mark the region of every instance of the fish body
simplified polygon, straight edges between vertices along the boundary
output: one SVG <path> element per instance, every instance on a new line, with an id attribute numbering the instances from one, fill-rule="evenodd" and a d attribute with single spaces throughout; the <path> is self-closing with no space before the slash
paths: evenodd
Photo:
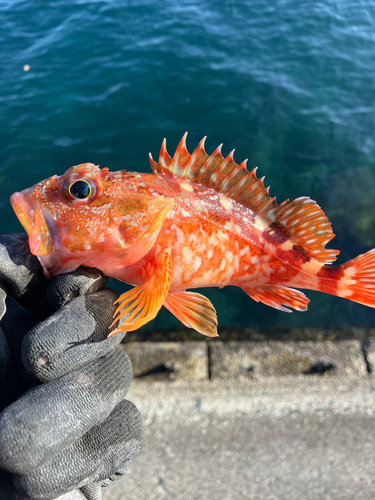
<path id="1" fill-rule="evenodd" d="M 114 322 L 123 321 L 112 333 L 136 329 L 154 318 L 163 305 L 184 324 L 208 336 L 217 336 L 216 312 L 210 301 L 201 294 L 186 291 L 193 288 L 235 286 L 241 287 L 251 298 L 283 311 L 290 312 L 290 308 L 302 311 L 307 309 L 309 299 L 294 287 L 321 291 L 375 307 L 375 249 L 340 266 L 330 267 L 339 252 L 324 247 L 334 237 L 328 219 L 314 201 L 305 197 L 277 204 L 256 174 L 256 169 L 250 172 L 246 168 L 246 162 L 235 164 L 232 153 L 223 159 L 219 146 L 211 156 L 206 155 L 203 139 L 191 155 L 186 151 L 186 133 L 172 158 L 168 155 L 164 140 L 157 164 L 149 155 L 153 174 L 122 171 L 110 172 L 92 164 L 83 164 L 70 168 L 63 176 L 54 176 L 10 197 L 12 206 L 28 234 L 31 252 L 39 258 L 47 278 L 74 270 L 81 265 L 98 268 L 107 275 L 133 285 L 133 289 L 120 296 Z"/>

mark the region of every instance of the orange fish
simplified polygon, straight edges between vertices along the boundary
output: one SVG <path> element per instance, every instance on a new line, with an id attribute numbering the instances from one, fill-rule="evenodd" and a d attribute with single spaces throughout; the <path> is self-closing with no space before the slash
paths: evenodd
<path id="1" fill-rule="evenodd" d="M 123 321 L 111 334 L 137 329 L 154 318 L 163 305 L 185 325 L 207 336 L 217 336 L 217 319 L 214 307 L 205 296 L 185 290 L 201 287 L 221 287 L 232 285 L 240 287 L 253 299 L 283 311 L 292 312 L 288 308 L 305 311 L 309 301 L 305 294 L 291 287 L 316 290 L 348 299 L 375 308 L 375 249 L 339 266 L 330 267 L 339 251 L 324 248 L 333 237 L 330 223 L 319 206 L 311 199 L 304 197 L 278 204 L 255 174 L 256 169 L 248 172 L 245 161 L 238 165 L 233 161 L 233 151 L 224 159 L 219 146 L 210 157 L 205 152 L 203 139 L 191 155 L 187 151 L 185 134 L 172 159 L 167 153 L 165 139 L 162 145 L 158 164 L 149 155 L 153 174 L 122 171 L 112 172 L 89 163 L 72 167 L 62 176 L 54 176 L 12 196 L 11 202 L 17 216 L 28 234 L 31 252 L 39 258 L 47 279 L 59 274 L 75 270 L 81 265 L 98 268 L 109 276 L 135 286 L 119 297 L 113 324 Z"/>

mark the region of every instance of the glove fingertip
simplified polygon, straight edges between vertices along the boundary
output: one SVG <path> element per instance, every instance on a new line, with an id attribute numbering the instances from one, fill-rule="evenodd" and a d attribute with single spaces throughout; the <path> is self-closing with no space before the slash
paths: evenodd
<path id="1" fill-rule="evenodd" d="M 106 286 L 108 282 L 108 277 L 103 274 L 100 270 L 93 268 L 80 267 L 75 271 L 59 275 L 54 278 L 49 285 L 47 291 L 47 299 L 51 306 L 56 310 L 64 305 L 70 300 L 77 297 L 94 293 L 100 290 Z"/>

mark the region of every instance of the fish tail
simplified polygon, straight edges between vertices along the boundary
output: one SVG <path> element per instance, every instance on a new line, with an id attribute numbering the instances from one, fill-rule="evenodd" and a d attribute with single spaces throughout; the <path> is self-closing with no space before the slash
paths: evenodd
<path id="1" fill-rule="evenodd" d="M 319 285 L 318 289 L 323 292 L 338 296 L 367 306 L 375 308 L 375 248 L 363 254 L 341 265 L 333 267 L 323 266 L 318 274 L 319 280 Z"/>

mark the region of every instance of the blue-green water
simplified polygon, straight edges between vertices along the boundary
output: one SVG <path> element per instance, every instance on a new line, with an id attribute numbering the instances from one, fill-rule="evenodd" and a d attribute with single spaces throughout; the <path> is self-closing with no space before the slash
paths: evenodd
<path id="1" fill-rule="evenodd" d="M 172 152 L 184 132 L 189 130 L 188 147 L 192 150 L 203 135 L 207 135 L 207 151 L 211 152 L 219 143 L 224 143 L 223 152 L 236 148 L 235 160 L 249 159 L 248 168 L 257 166 L 279 201 L 305 195 L 317 200 L 331 220 L 336 237 L 330 245 L 341 250 L 340 263 L 375 246 L 375 9 L 375 4 L 361 0 L 311 1 L 256 0 L 102 1 L 24 1 L 8 0 L 0 3 L 0 230 L 9 232 L 22 230 L 9 206 L 8 195 L 55 173 L 61 174 L 72 165 L 89 161 L 113 169 L 149 171 L 147 155 L 150 150 L 156 158 L 164 136 Z M 218 310 L 220 325 L 254 326 L 289 325 L 301 326 L 370 325 L 375 324 L 375 311 L 343 300 L 307 291 L 311 301 L 308 313 L 285 314 L 252 302 L 241 290 L 229 289 L 208 292 Z M 154 324 L 159 327 L 172 326 L 171 315 L 160 315 Z M 23 70 L 24 64 L 30 66 L 28 73 Z"/>

